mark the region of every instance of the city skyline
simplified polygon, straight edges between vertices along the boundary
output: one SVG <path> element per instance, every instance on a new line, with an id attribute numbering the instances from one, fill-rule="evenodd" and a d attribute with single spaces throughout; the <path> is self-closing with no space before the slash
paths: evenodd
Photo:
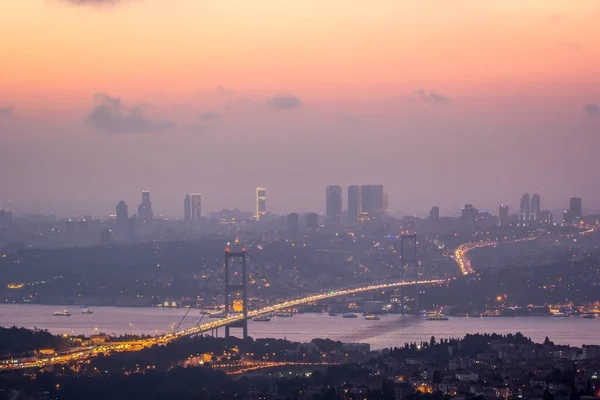
<path id="1" fill-rule="evenodd" d="M 181 195 L 196 187 L 204 193 L 203 208 L 211 211 L 223 206 L 248 208 L 256 183 L 268 187 L 272 211 L 322 210 L 322 188 L 334 182 L 344 187 L 364 181 L 385 184 L 390 210 L 427 213 L 433 203 L 445 210 L 456 210 L 467 202 L 496 210 L 498 201 L 513 204 L 525 187 L 543 193 L 546 208 L 562 207 L 568 195 L 582 196 L 588 205 L 600 204 L 600 195 L 592 183 L 596 149 L 600 146 L 600 88 L 595 82 L 600 63 L 600 44 L 593 39 L 600 10 L 595 0 L 568 3 L 558 0 L 487 2 L 460 0 L 459 7 L 438 1 L 383 1 L 376 7 L 362 3 L 301 1 L 279 2 L 264 0 L 251 6 L 237 0 L 232 2 L 181 0 L 175 6 L 159 0 L 119 1 L 105 7 L 76 5 L 64 0 L 3 1 L 0 7 L 0 33 L 9 38 L 0 84 L 0 199 L 13 201 L 15 212 L 36 211 L 66 215 L 71 209 L 108 212 L 123 195 L 131 205 L 139 189 L 151 188 L 158 213 L 177 216 L 181 209 Z"/>

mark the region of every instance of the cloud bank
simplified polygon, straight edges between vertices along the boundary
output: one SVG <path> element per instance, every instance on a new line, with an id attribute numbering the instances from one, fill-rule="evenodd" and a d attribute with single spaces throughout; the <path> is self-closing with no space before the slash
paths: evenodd
<path id="1" fill-rule="evenodd" d="M 302 107 L 302 103 L 300 99 L 295 96 L 290 94 L 280 93 L 271 98 L 267 99 L 266 104 L 271 108 L 279 110 L 290 110 L 300 108 Z"/>
<path id="2" fill-rule="evenodd" d="M 416 90 L 414 93 L 420 97 L 424 102 L 435 104 L 441 104 L 449 102 L 450 100 L 449 98 L 438 93 L 433 91 L 428 92 L 421 88 L 421 89 Z"/>
<path id="3" fill-rule="evenodd" d="M 134 107 L 128 110 L 124 108 L 119 98 L 112 97 L 105 94 L 97 94 L 95 98 L 98 104 L 91 111 L 87 118 L 86 123 L 98 130 L 113 133 L 158 133 L 166 131 L 174 127 L 172 121 L 156 119 L 149 119 L 145 114 L 141 107 Z"/>
<path id="4" fill-rule="evenodd" d="M 0 116 L 6 115 L 10 115 L 12 114 L 14 110 L 14 106 L 11 105 L 9 106 L 0 107 Z"/>
<path id="5" fill-rule="evenodd" d="M 104 5 L 114 5 L 118 3 L 122 2 L 122 0 L 61 0 L 70 4 L 79 6 L 82 5 L 97 5 L 95 6 Z"/>
<path id="6" fill-rule="evenodd" d="M 597 104 L 589 103 L 591 104 L 586 104 L 583 108 L 583 110 L 586 114 L 587 116 L 592 117 L 600 117 L 600 108 Z"/>

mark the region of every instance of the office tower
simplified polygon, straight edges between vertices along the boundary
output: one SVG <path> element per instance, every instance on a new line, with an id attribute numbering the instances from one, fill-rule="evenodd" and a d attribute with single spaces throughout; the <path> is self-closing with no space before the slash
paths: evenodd
<path id="1" fill-rule="evenodd" d="M 298 232 L 299 228 L 299 217 L 297 213 L 289 213 L 287 217 L 287 231 L 294 233 Z"/>
<path id="2" fill-rule="evenodd" d="M 383 185 L 362 185 L 362 212 L 368 214 L 371 218 L 375 217 L 383 212 L 384 206 L 384 200 Z"/>
<path id="3" fill-rule="evenodd" d="M 318 227 L 318 220 L 319 218 L 318 214 L 314 213 L 310 213 L 306 215 L 307 229 L 312 230 L 316 230 Z"/>
<path id="4" fill-rule="evenodd" d="M 508 205 L 502 204 L 499 208 L 499 226 L 505 227 L 504 226 L 509 226 L 509 209 Z"/>
<path id="5" fill-rule="evenodd" d="M 326 188 L 326 215 L 328 222 L 338 224 L 340 220 L 342 209 L 342 190 L 341 186 L 332 185 Z"/>
<path id="6" fill-rule="evenodd" d="M 548 225 L 552 225 L 553 223 L 553 215 L 551 212 L 551 211 L 546 210 L 540 212 L 540 217 L 539 222 L 542 224 Z"/>
<path id="7" fill-rule="evenodd" d="M 569 212 L 570 222 L 574 222 L 582 217 L 582 199 L 580 198 L 575 197 L 570 199 L 569 206 Z"/>
<path id="8" fill-rule="evenodd" d="M 266 205 L 266 189 L 263 187 L 257 187 L 256 190 L 256 210 L 255 217 L 257 221 L 265 214 L 267 210 Z"/>
<path id="9" fill-rule="evenodd" d="M 471 224 L 474 225 L 476 221 L 478 213 L 478 210 L 471 204 L 467 204 L 462 208 L 461 217 L 467 224 Z"/>
<path id="10" fill-rule="evenodd" d="M 438 206 L 434 206 L 430 211 L 429 217 L 431 221 L 435 223 L 439 222 L 440 216 L 440 210 Z"/>
<path id="11" fill-rule="evenodd" d="M 138 208 L 138 216 L 140 224 L 143 229 L 148 229 L 152 223 L 153 217 L 152 205 L 150 199 L 150 191 L 142 191 L 142 200 Z"/>
<path id="12" fill-rule="evenodd" d="M 124 239 L 128 237 L 128 222 L 129 218 L 128 211 L 128 206 L 124 201 L 120 201 L 116 207 L 116 234 L 119 239 Z"/>
<path id="13" fill-rule="evenodd" d="M 387 215 L 389 210 L 388 209 L 389 204 L 388 203 L 388 195 L 387 193 L 383 193 L 382 196 L 382 211 L 384 215 Z"/>
<path id="14" fill-rule="evenodd" d="M 531 203 L 529 219 L 531 221 L 539 222 L 541 209 L 541 202 L 540 195 L 537 193 L 533 195 L 531 199 Z"/>
<path id="15" fill-rule="evenodd" d="M 184 220 L 186 221 L 190 221 L 191 219 L 191 198 L 189 194 L 186 194 L 184 198 Z"/>
<path id="16" fill-rule="evenodd" d="M 202 195 L 198 193 L 193 193 L 191 194 L 190 195 L 190 217 L 192 221 L 199 221 L 201 216 L 201 201 Z"/>
<path id="17" fill-rule="evenodd" d="M 520 208 L 519 221 L 522 226 L 526 225 L 530 215 L 530 197 L 528 193 L 526 193 L 521 197 Z"/>
<path id="18" fill-rule="evenodd" d="M 348 215 L 349 223 L 354 225 L 359 223 L 360 216 L 362 212 L 362 188 L 356 185 L 348 186 Z"/>

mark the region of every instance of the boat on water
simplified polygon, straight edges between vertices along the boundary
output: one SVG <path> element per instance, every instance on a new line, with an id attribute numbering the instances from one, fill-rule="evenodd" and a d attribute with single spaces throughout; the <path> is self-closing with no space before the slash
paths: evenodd
<path id="1" fill-rule="evenodd" d="M 226 317 L 226 314 L 224 313 L 212 313 L 214 314 L 209 314 L 209 318 L 217 318 L 221 319 Z"/>
<path id="2" fill-rule="evenodd" d="M 81 310 L 81 313 L 84 314 L 93 314 L 93 310 L 92 310 L 88 308 L 85 308 Z"/>
<path id="3" fill-rule="evenodd" d="M 444 321 L 448 320 L 448 318 L 445 314 L 439 313 L 428 313 L 426 317 L 426 320 L 433 321 Z"/>
<path id="4" fill-rule="evenodd" d="M 582 317 L 586 319 L 594 319 L 596 318 L 596 314 L 591 313 L 589 314 L 583 314 L 583 316 Z"/>
<path id="5" fill-rule="evenodd" d="M 352 313 L 346 313 L 348 314 L 344 314 L 343 317 L 344 318 L 357 318 L 357 315 L 356 315 Z"/>
<path id="6" fill-rule="evenodd" d="M 334 312 L 329 312 L 328 315 L 333 317 L 338 316 L 338 314 Z"/>
<path id="7" fill-rule="evenodd" d="M 262 316 L 258 316 L 254 318 L 253 317 L 253 321 L 258 322 L 268 322 L 270 321 L 270 317 L 266 315 L 260 315 Z"/>
<path id="8" fill-rule="evenodd" d="M 380 320 L 380 317 L 376 315 L 366 315 L 365 318 L 365 320 L 371 320 L 375 321 Z"/>
<path id="9" fill-rule="evenodd" d="M 293 317 L 293 313 L 285 312 L 278 312 L 274 314 L 274 316 L 279 317 L 285 318 L 289 318 Z"/>
<path id="10" fill-rule="evenodd" d="M 56 316 L 71 316 L 71 314 L 68 310 L 64 309 L 66 310 L 59 310 L 54 312 L 53 315 Z"/>
<path id="11" fill-rule="evenodd" d="M 552 315 L 555 317 L 563 318 L 566 317 L 570 317 L 570 314 L 562 312 L 557 312 Z"/>

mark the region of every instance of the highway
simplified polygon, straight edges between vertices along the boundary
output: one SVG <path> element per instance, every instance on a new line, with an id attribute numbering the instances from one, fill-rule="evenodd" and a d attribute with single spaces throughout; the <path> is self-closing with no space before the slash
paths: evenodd
<path id="1" fill-rule="evenodd" d="M 538 237 L 527 237 L 525 238 L 516 239 L 508 241 L 491 241 L 493 240 L 466 243 L 459 246 L 454 253 L 454 257 L 463 275 L 467 275 L 472 274 L 475 272 L 471 265 L 470 258 L 469 260 L 468 254 L 470 251 L 475 249 L 498 245 L 499 244 L 508 244 L 534 240 Z"/>

